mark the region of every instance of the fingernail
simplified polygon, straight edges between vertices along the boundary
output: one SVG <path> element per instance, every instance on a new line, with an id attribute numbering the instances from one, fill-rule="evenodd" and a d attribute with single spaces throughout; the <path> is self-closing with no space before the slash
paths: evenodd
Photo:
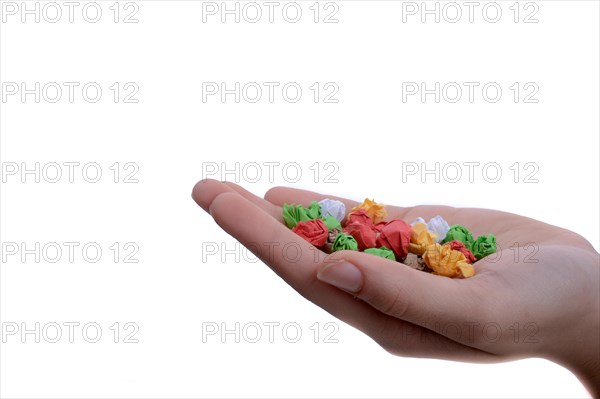
<path id="1" fill-rule="evenodd" d="M 318 272 L 317 277 L 319 280 L 349 292 L 357 292 L 361 289 L 363 282 L 363 277 L 361 272 L 357 267 L 350 263 L 343 261 L 345 262 L 334 263 L 326 265 Z"/>

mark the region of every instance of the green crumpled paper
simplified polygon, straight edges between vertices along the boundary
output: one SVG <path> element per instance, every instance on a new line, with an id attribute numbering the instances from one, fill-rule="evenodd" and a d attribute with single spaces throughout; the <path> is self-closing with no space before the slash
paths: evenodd
<path id="1" fill-rule="evenodd" d="M 309 208 L 305 208 L 301 205 L 289 204 L 284 203 L 283 208 L 283 219 L 289 229 L 293 228 L 301 221 L 315 220 L 321 217 L 321 207 L 317 201 L 312 201 L 308 207 Z"/>
<path id="2" fill-rule="evenodd" d="M 395 261 L 395 256 L 393 251 L 389 249 L 384 246 L 383 246 L 379 248 L 368 248 L 364 250 L 364 253 L 366 253 L 377 256 Z"/>
<path id="3" fill-rule="evenodd" d="M 351 236 L 344 233 L 339 233 L 333 243 L 332 248 L 333 252 L 341 250 L 353 250 L 358 251 L 358 244 L 356 240 Z"/>
<path id="4" fill-rule="evenodd" d="M 329 230 L 336 229 L 342 230 L 342 227 L 339 221 L 333 216 L 328 216 L 324 218 L 322 216 L 321 218 Z"/>
<path id="5" fill-rule="evenodd" d="M 308 216 L 312 219 L 315 220 L 313 219 L 321 218 L 322 213 L 321 212 L 321 208 L 320 204 L 316 201 L 312 201 L 307 209 Z"/>
<path id="6" fill-rule="evenodd" d="M 472 244 L 470 248 L 471 251 L 477 260 L 483 258 L 496 252 L 496 237 L 492 234 L 485 236 L 479 236 Z"/>
<path id="7" fill-rule="evenodd" d="M 446 236 L 442 242 L 442 244 L 455 240 L 461 241 L 469 249 L 474 241 L 475 241 L 472 235 L 467 228 L 461 225 L 456 224 L 456 225 L 451 226 Z"/>

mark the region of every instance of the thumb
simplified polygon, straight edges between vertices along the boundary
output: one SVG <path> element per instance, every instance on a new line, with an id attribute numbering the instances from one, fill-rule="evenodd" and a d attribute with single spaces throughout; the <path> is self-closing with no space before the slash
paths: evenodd
<path id="1" fill-rule="evenodd" d="M 368 254 L 352 251 L 340 251 L 327 256 L 317 274 L 319 280 L 350 293 L 364 301 L 385 314 L 437 331 L 445 331 L 444 325 L 460 323 L 464 321 L 465 316 L 469 317 L 469 321 L 478 320 L 482 307 L 471 282 L 474 278 L 461 280 L 435 275 L 416 270 L 398 262 Z"/>

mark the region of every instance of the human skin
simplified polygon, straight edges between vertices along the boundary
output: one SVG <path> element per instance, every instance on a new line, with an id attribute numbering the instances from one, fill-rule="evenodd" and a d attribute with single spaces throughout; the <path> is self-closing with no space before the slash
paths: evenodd
<path id="1" fill-rule="evenodd" d="M 442 206 L 386 207 L 389 220 L 399 218 L 409 222 L 420 216 L 427 220 L 438 214 L 450 223 L 467 226 L 474 236 L 492 233 L 496 235 L 499 252 L 475 263 L 476 276 L 466 279 L 452 279 L 415 270 L 393 261 L 354 251 L 340 251 L 329 255 L 317 249 L 283 225 L 281 205 L 287 203 L 307 205 L 313 200 L 328 198 L 341 200 L 348 210 L 359 203 L 350 200 L 297 189 L 277 187 L 269 190 L 262 199 L 235 184 L 204 179 L 194 186 L 192 197 L 227 232 L 248 248 L 299 293 L 333 315 L 368 335 L 389 352 L 396 355 L 473 362 L 491 363 L 534 357 L 544 358 L 562 365 L 574 373 L 594 397 L 600 397 L 600 272 L 599 255 L 588 241 L 574 232 L 519 215 L 493 210 Z M 281 249 L 284 242 L 300 249 L 300 258 L 292 263 Z"/>

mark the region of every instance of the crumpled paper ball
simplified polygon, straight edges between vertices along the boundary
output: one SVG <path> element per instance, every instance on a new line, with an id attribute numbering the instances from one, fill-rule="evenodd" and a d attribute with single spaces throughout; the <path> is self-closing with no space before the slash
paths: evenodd
<path id="1" fill-rule="evenodd" d="M 417 255 L 422 256 L 425 251 L 426 247 L 436 242 L 435 240 L 436 236 L 429 231 L 424 223 L 418 222 L 412 226 L 410 236 L 410 243 L 408 249 L 409 252 Z"/>
<path id="2" fill-rule="evenodd" d="M 400 219 L 396 219 L 389 222 L 382 222 L 375 225 L 375 228 L 379 233 L 376 241 L 377 247 L 385 247 L 391 249 L 399 260 L 403 260 L 408 254 L 408 248 L 410 241 L 410 236 L 411 228 L 407 223 Z"/>
<path id="3" fill-rule="evenodd" d="M 436 242 L 439 243 L 444 240 L 450 228 L 449 224 L 439 215 L 437 215 L 430 219 L 426 224 L 427 230 L 433 233 L 437 236 L 435 239 Z"/>
<path id="4" fill-rule="evenodd" d="M 455 250 L 461 252 L 465 257 L 467 262 L 470 263 L 474 263 L 476 260 L 476 258 L 470 250 L 460 241 L 456 240 L 453 240 L 443 245 L 448 245 L 453 250 Z"/>
<path id="5" fill-rule="evenodd" d="M 461 241 L 467 248 L 471 248 L 472 243 L 475 241 L 472 235 L 467 228 L 461 225 L 456 224 L 456 225 L 451 226 L 446 236 L 441 243 L 444 244 L 450 241 L 455 240 Z"/>
<path id="6" fill-rule="evenodd" d="M 296 226 L 291 230 L 298 235 L 303 238 L 314 246 L 319 248 L 324 246 L 327 240 L 328 236 L 329 230 L 325 224 L 321 219 L 317 219 L 313 220 L 303 221 L 298 222 Z"/>
<path id="7" fill-rule="evenodd" d="M 355 239 L 351 236 L 344 233 L 339 233 L 336 238 L 332 246 L 332 251 L 349 250 L 353 250 L 358 251 L 358 245 Z"/>
<path id="8" fill-rule="evenodd" d="M 331 216 L 335 218 L 340 222 L 342 221 L 345 216 L 346 212 L 346 208 L 344 203 L 340 201 L 331 199 L 325 199 L 318 202 L 321 208 L 321 214 L 324 219 L 328 216 Z"/>
<path id="9" fill-rule="evenodd" d="M 429 268 L 432 269 L 434 274 L 449 277 L 465 277 L 465 278 L 473 276 L 475 272 L 473 266 L 467 262 L 464 254 L 459 251 L 452 250 L 449 245 L 442 245 L 435 243 L 426 248 L 423 259 Z"/>
<path id="10" fill-rule="evenodd" d="M 478 260 L 496 252 L 496 237 L 492 234 L 485 236 L 480 236 L 472 243 L 471 247 L 471 251 L 475 257 Z"/>
<path id="11" fill-rule="evenodd" d="M 317 219 L 321 217 L 321 211 L 320 206 L 317 201 L 312 201 L 307 209 L 300 205 L 292 204 L 288 204 L 284 203 L 283 208 L 283 219 L 289 229 L 295 227 L 298 222 Z"/>
<path id="12" fill-rule="evenodd" d="M 382 248 L 368 248 L 363 252 L 373 255 L 377 256 L 391 260 L 396 260 L 393 251 L 385 247 L 380 247 Z"/>
<path id="13" fill-rule="evenodd" d="M 363 210 L 368 214 L 374 224 L 376 224 L 380 222 L 387 216 L 387 212 L 384 205 L 377 203 L 373 200 L 366 198 L 363 203 L 351 209 L 352 211 Z"/>

